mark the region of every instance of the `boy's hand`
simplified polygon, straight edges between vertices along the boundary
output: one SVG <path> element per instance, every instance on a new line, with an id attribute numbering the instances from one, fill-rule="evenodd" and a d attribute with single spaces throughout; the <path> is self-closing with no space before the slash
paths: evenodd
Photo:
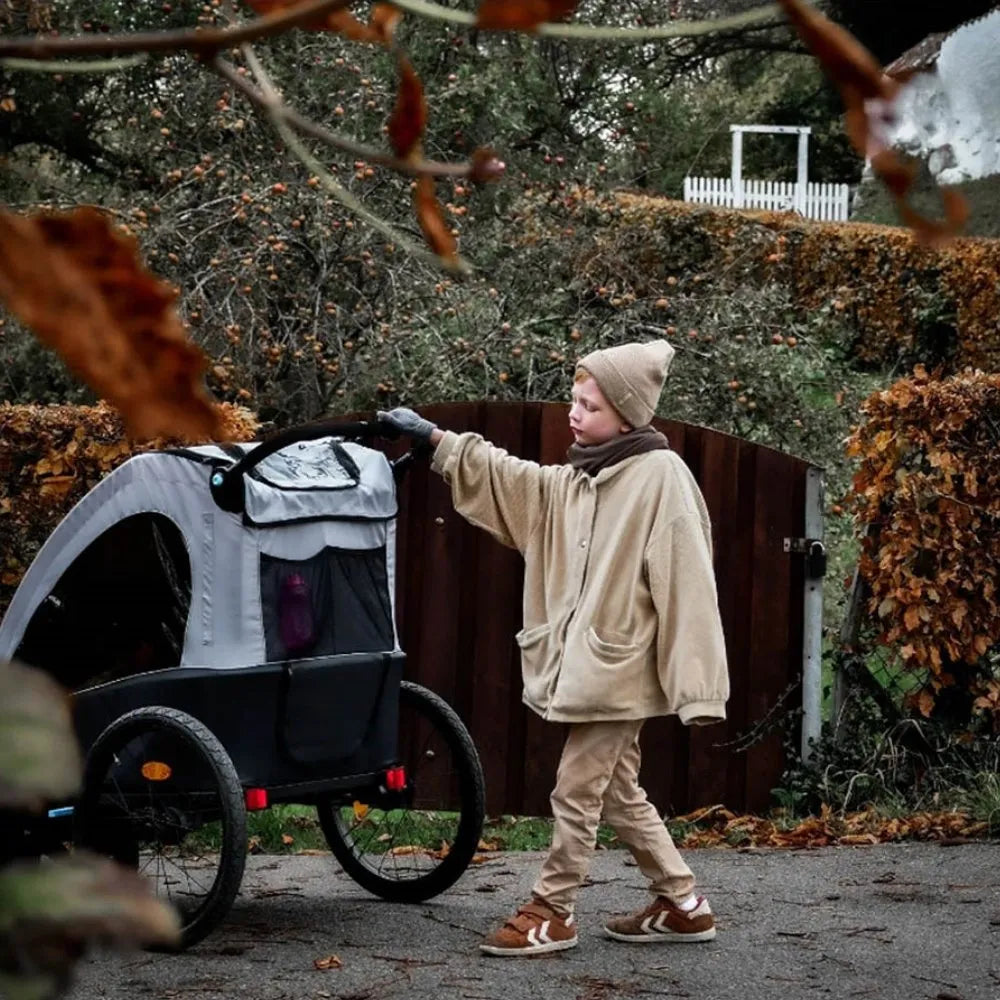
<path id="1" fill-rule="evenodd" d="M 410 408 L 399 407 L 389 411 L 377 411 L 377 419 L 389 424 L 400 432 L 408 435 L 419 441 L 430 442 L 432 433 L 437 429 L 435 424 L 421 416 Z"/>

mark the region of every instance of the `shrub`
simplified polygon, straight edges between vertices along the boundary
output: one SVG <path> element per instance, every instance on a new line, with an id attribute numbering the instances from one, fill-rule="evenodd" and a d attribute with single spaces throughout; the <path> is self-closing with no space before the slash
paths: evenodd
<path id="1" fill-rule="evenodd" d="M 863 406 L 864 421 L 851 436 L 848 452 L 860 461 L 854 478 L 852 502 L 858 521 L 872 528 L 865 539 L 860 568 L 871 589 L 869 608 L 879 628 L 879 641 L 897 647 L 904 663 L 930 671 L 930 684 L 914 697 L 922 714 L 931 714 L 936 694 L 952 688 L 967 692 L 966 709 L 988 710 L 1000 723 L 1000 692 L 988 654 L 1000 638 L 1000 612 L 997 588 L 1000 558 L 1000 376 L 971 371 L 939 380 L 919 366 L 913 375 L 872 396 Z"/>

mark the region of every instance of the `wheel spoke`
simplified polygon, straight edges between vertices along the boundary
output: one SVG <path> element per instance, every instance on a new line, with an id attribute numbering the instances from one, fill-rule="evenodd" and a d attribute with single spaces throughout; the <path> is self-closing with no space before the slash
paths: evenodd
<path id="1" fill-rule="evenodd" d="M 137 872 L 149 881 L 154 892 L 176 906 L 181 914 L 182 942 L 189 945 L 204 936 L 227 911 L 238 890 L 245 857 L 245 811 L 238 777 L 218 740 L 197 720 L 170 708 L 137 709 L 111 725 L 95 746 L 81 810 L 82 842 L 116 855 L 127 850 Z M 164 774 L 147 778 L 142 767 L 153 760 L 169 765 Z"/>
<path id="2" fill-rule="evenodd" d="M 461 722 L 449 707 L 426 689 L 404 682 L 401 692 L 400 713 L 399 764 L 406 770 L 407 790 L 394 797 L 376 789 L 362 809 L 332 804 L 320 807 L 320 816 L 328 841 L 347 872 L 367 888 L 390 899 L 425 899 L 451 884 L 463 872 L 478 843 L 483 807 L 482 773 L 475 750 Z"/>

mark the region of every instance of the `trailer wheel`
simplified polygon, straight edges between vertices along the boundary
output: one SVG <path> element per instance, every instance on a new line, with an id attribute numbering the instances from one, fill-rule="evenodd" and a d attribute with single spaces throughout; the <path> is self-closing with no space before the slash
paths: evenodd
<path id="1" fill-rule="evenodd" d="M 240 782 L 229 756 L 215 735 L 198 720 L 179 710 L 152 705 L 122 715 L 101 734 L 87 756 L 81 797 L 75 813 L 74 844 L 112 857 L 135 868 L 151 882 L 157 896 L 172 904 L 179 913 L 182 928 L 180 947 L 187 948 L 204 938 L 227 914 L 239 890 L 245 865 L 247 838 L 246 810 Z"/>
<path id="2" fill-rule="evenodd" d="M 483 773 L 477 751 L 461 719 L 443 699 L 419 685 L 405 681 L 401 683 L 399 761 L 406 779 L 403 788 L 389 789 L 384 784 L 356 792 L 354 802 L 330 796 L 317 803 L 318 817 L 328 844 L 346 873 L 365 889 L 385 899 L 398 902 L 421 902 L 451 887 L 465 871 L 477 850 L 484 820 L 485 792 Z"/>

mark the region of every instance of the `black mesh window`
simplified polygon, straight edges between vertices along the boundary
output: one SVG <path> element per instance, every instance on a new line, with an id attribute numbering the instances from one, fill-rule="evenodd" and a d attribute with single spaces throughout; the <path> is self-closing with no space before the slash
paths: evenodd
<path id="1" fill-rule="evenodd" d="M 385 549 L 349 550 L 327 547 L 309 560 L 288 560 L 262 555 L 260 568 L 261 590 L 267 658 L 268 662 L 343 653 L 390 651 L 394 645 Z"/>
<path id="2" fill-rule="evenodd" d="M 92 542 L 77 558 L 33 614 L 15 656 L 22 661 L 45 669 L 70 690 L 76 690 L 136 673 L 180 665 L 191 594 L 190 562 L 179 528 L 163 515 L 148 513 L 124 518 Z"/>

